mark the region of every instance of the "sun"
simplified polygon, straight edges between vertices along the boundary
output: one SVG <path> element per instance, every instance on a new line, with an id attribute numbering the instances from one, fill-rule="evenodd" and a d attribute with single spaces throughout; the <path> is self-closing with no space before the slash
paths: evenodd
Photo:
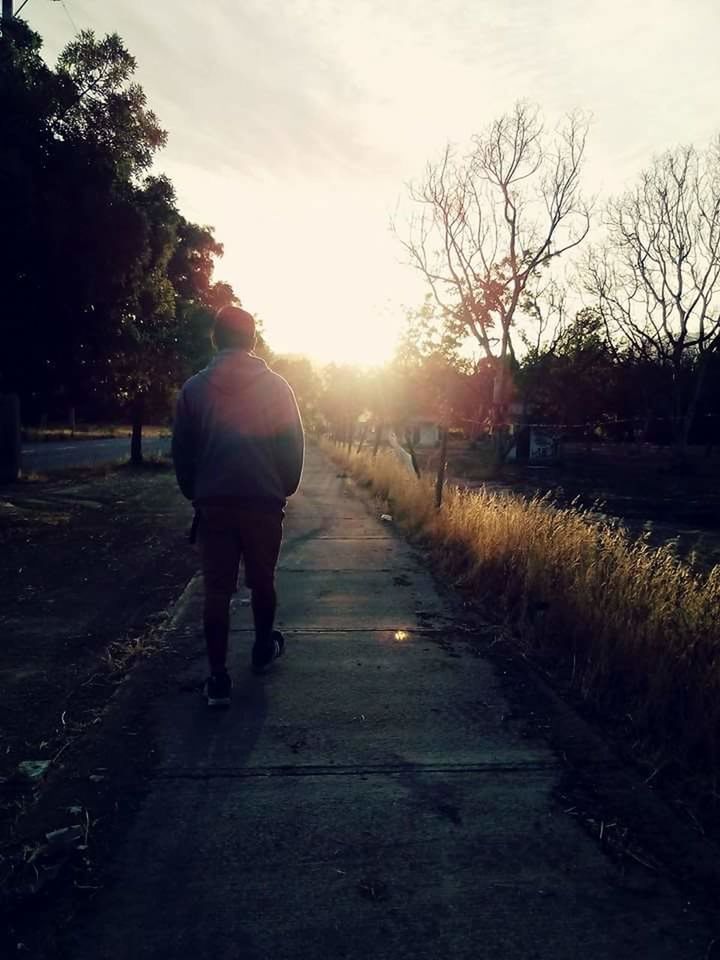
<path id="1" fill-rule="evenodd" d="M 359 367 L 374 367 L 381 366 L 391 361 L 396 352 L 401 326 L 394 330 L 387 320 L 370 318 L 361 322 L 348 322 L 340 328 L 332 319 L 317 316 L 300 331 L 280 323 L 266 325 L 266 335 L 273 351 L 277 353 L 305 354 L 317 367 L 333 363 L 355 365 Z"/>

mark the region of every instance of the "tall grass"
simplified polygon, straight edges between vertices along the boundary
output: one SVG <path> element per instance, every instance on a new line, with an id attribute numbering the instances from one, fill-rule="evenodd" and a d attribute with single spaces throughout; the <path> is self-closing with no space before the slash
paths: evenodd
<path id="1" fill-rule="evenodd" d="M 571 687 L 606 713 L 626 718 L 645 747 L 652 749 L 657 764 L 673 760 L 709 772 L 717 769 L 720 724 L 720 566 L 702 575 L 677 560 L 667 548 L 653 548 L 612 524 L 592 521 L 582 509 L 559 509 L 547 498 L 525 499 L 503 493 L 447 489 L 441 510 L 434 509 L 432 480 L 413 478 L 389 451 L 351 453 L 327 442 L 326 451 L 389 505 L 396 521 L 424 537 L 434 550 L 435 564 L 495 613 L 501 613 L 532 653 L 563 673 Z"/>

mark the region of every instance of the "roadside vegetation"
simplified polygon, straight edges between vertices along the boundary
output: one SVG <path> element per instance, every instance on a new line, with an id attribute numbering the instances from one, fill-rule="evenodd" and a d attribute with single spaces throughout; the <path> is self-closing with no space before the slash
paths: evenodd
<path id="1" fill-rule="evenodd" d="M 31 427 L 23 428 L 22 437 L 24 443 L 111 439 L 117 439 L 130 438 L 132 434 L 132 424 L 111 424 L 80 424 L 74 427 L 63 426 Z M 168 436 L 170 432 L 170 428 L 166 426 L 155 426 L 143 425 L 143 438 L 154 438 Z"/>
<path id="2" fill-rule="evenodd" d="M 658 769 L 671 765 L 687 770 L 717 771 L 720 722 L 720 566 L 702 574 L 681 563 L 666 547 L 652 548 L 644 540 L 632 540 L 622 527 L 606 522 L 590 522 L 585 510 L 556 507 L 549 498 L 524 499 L 510 494 L 447 488 L 442 507 L 436 510 L 432 478 L 416 479 L 390 451 L 354 452 L 325 440 L 323 446 L 333 459 L 388 505 L 391 515 L 405 530 L 422 538 L 432 549 L 436 566 L 509 630 L 525 652 L 603 714 L 624 721 L 639 751 Z"/>

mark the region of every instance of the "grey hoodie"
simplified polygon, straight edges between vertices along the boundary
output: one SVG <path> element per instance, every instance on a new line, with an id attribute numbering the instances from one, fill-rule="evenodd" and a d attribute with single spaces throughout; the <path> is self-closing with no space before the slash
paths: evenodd
<path id="1" fill-rule="evenodd" d="M 293 391 L 284 379 L 270 370 L 263 360 L 240 350 L 224 350 L 217 354 L 208 366 L 185 383 L 178 400 L 173 431 L 172 450 L 176 474 L 181 491 L 189 499 L 199 502 L 218 500 L 245 503 L 258 509 L 282 509 L 288 496 L 292 495 L 299 485 L 304 457 L 304 438 L 302 424 Z"/>

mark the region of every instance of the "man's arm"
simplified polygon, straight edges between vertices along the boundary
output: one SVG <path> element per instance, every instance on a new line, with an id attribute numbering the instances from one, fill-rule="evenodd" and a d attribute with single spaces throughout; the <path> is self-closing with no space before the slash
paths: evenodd
<path id="1" fill-rule="evenodd" d="M 287 383 L 283 381 L 284 390 L 282 415 L 280 419 L 279 427 L 275 435 L 275 446 L 278 469 L 284 488 L 286 497 L 292 496 L 297 490 L 301 479 L 304 460 L 305 443 L 304 432 L 300 414 L 293 391 Z"/>
<path id="2" fill-rule="evenodd" d="M 177 481 L 181 491 L 186 498 L 190 500 L 194 499 L 195 472 L 196 468 L 194 439 L 191 421 L 184 392 L 180 392 L 176 407 L 172 439 L 172 454 Z"/>

